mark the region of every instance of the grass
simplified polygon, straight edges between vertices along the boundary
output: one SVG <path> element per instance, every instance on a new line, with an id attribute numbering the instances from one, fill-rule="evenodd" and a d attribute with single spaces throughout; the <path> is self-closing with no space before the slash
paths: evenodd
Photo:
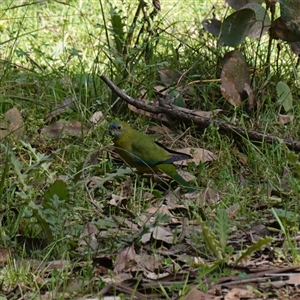
<path id="1" fill-rule="evenodd" d="M 112 154 L 106 147 L 112 143 L 107 131 L 107 124 L 115 118 L 130 120 L 135 128 L 150 133 L 149 126 L 159 123 L 129 112 L 120 103 L 100 80 L 96 74 L 106 74 L 127 93 L 135 98 L 144 95 L 148 102 L 156 96 L 155 87 L 162 84 L 157 71 L 163 67 L 186 73 L 189 81 L 212 80 L 191 85 L 187 106 L 192 109 L 211 111 L 217 108 L 225 110 L 219 117 L 249 129 L 272 133 L 282 138 L 298 139 L 298 102 L 293 102 L 294 121 L 283 126 L 277 122 L 278 113 L 284 113 L 280 104 L 276 102 L 276 83 L 282 79 L 290 86 L 295 101 L 299 82 L 294 57 L 289 54 L 287 45 L 283 45 L 280 68 L 276 67 L 276 54 L 272 56 L 272 76 L 265 78 L 266 41 L 247 40 L 242 47 L 250 67 L 258 67 L 252 85 L 262 105 L 253 117 L 240 108 L 233 109 L 222 96 L 216 74 L 220 68 L 221 59 L 230 48 L 218 46 L 215 39 L 203 30 L 200 24 L 214 3 L 189 1 L 161 3 L 162 11 L 151 23 L 152 28 L 144 29 L 143 17 L 148 19 L 153 7 L 149 6 L 139 16 L 132 40 L 128 41 L 127 55 L 122 54 L 123 47 L 134 16 L 128 11 L 137 11 L 136 3 L 93 1 L 88 3 L 80 1 L 24 3 L 5 0 L 0 5 L 1 64 L 0 107 L 1 114 L 16 105 L 24 118 L 23 142 L 12 134 L 2 141 L 0 182 L 1 200 L 1 247 L 12 252 L 0 275 L 3 284 L 0 293 L 11 299 L 10 293 L 18 285 L 17 295 L 31 292 L 33 299 L 38 299 L 46 292 L 57 292 L 56 299 L 77 295 L 99 293 L 116 275 L 114 268 L 118 259 L 123 259 L 125 266 L 121 273 L 132 276 L 132 290 L 121 291 L 116 284 L 110 293 L 132 295 L 137 292 L 154 293 L 166 299 L 187 295 L 195 284 L 202 290 L 208 290 L 211 283 L 219 278 L 237 274 L 230 262 L 234 254 L 241 255 L 248 247 L 253 246 L 252 254 L 261 251 L 267 243 L 264 236 L 261 245 L 241 239 L 240 244 L 234 244 L 235 234 L 247 231 L 258 223 L 281 231 L 286 238 L 286 242 L 274 247 L 285 264 L 298 264 L 299 256 L 295 239 L 298 227 L 299 169 L 298 156 L 279 142 L 275 144 L 255 143 L 246 138 L 238 139 L 220 132 L 214 125 L 200 132 L 193 128 L 178 140 L 179 134 L 187 129 L 173 126 L 169 136 L 156 133 L 165 144 L 173 148 L 200 147 L 211 150 L 218 158 L 208 164 L 190 165 L 185 169 L 196 176 L 194 183 L 203 199 L 182 201 L 182 196 L 170 191 L 166 197 L 159 183 L 133 174 L 112 158 Z M 79 137 L 68 136 L 49 139 L 39 135 L 40 129 L 47 126 L 44 121 L 47 115 L 68 97 L 74 101 L 74 108 L 69 108 L 53 120 L 77 120 L 86 125 L 94 112 L 102 111 L 104 116 L 94 129 Z M 188 247 L 178 253 L 164 240 L 151 238 L 149 242 L 142 241 L 159 228 L 172 233 L 173 246 Z M 160 275 L 167 272 L 175 276 L 168 287 L 161 278 L 152 289 L 146 287 L 143 277 Z M 124 27 L 118 31 L 124 40 L 115 41 L 116 28 L 112 28 L 109 11 L 113 7 L 117 22 L 124 22 Z M 47 274 L 47 267 L 37 268 L 31 265 L 33 259 L 43 262 L 58 260 L 62 263 Z M 197 201 L 204 200 L 209 223 L 201 223 Z M 101 153 L 96 160 L 84 165 L 87 155 L 98 148 Z M 145 248 L 153 265 L 145 265 L 147 260 L 139 260 L 138 254 L 144 254 Z M 216 13 L 221 18 L 231 12 L 218 7 Z M 164 208 L 167 200 L 168 213 L 153 213 L 153 209 Z M 127 249 L 132 258 L 120 257 L 121 250 Z M 78 279 L 72 294 L 70 283 Z M 212 191 L 210 195 L 203 193 L 208 188 Z M 200 257 L 202 261 L 189 261 Z M 182 230 L 186 234 L 180 239 Z M 27 262 L 20 266 L 19 261 Z"/>

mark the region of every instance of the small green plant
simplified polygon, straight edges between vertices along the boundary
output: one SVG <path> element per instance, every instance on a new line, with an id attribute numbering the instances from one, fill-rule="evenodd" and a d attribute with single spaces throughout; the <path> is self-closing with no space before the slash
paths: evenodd
<path id="1" fill-rule="evenodd" d="M 4 290 L 9 290 L 13 287 L 19 284 L 22 285 L 30 287 L 36 289 L 37 287 L 36 285 L 37 283 L 35 279 L 35 274 L 31 271 L 31 267 L 30 262 L 25 263 L 17 262 L 17 261 L 13 259 L 14 260 L 9 260 L 7 265 L 5 266 L 1 272 L 0 276 L 0 280 L 2 284 Z"/>
<path id="2" fill-rule="evenodd" d="M 202 233 L 204 242 L 211 253 L 215 257 L 217 261 L 223 262 L 227 262 L 229 260 L 231 251 L 228 253 L 226 252 L 227 248 L 227 242 L 229 234 L 229 219 L 226 211 L 222 209 L 217 213 L 216 220 L 216 226 L 215 231 L 211 228 L 210 228 L 208 224 L 202 220 L 200 216 L 195 213 L 194 214 L 196 217 L 202 228 Z M 240 251 L 240 254 L 235 262 L 237 264 L 244 259 L 248 258 L 255 252 L 260 250 L 273 241 L 272 238 L 267 237 L 259 240 L 249 247 L 244 251 Z"/>
<path id="3" fill-rule="evenodd" d="M 282 248 L 283 252 L 286 257 L 292 257 L 293 261 L 293 263 L 298 264 L 300 260 L 299 252 L 298 252 L 297 248 L 297 244 L 296 242 L 291 235 L 295 235 L 295 237 L 298 233 L 299 223 L 300 219 L 299 214 L 285 210 L 277 209 L 272 208 L 271 210 L 278 223 L 283 234 L 286 240 L 285 241 Z"/>
<path id="4" fill-rule="evenodd" d="M 105 14 L 104 3 L 100 2 L 102 9 L 102 17 L 106 39 L 106 44 L 108 51 L 108 58 L 111 62 L 111 66 L 115 66 L 115 70 L 111 69 L 112 78 L 125 80 L 132 72 L 143 56 L 149 62 L 151 61 L 153 53 L 152 44 L 153 43 L 154 27 L 153 21 L 160 7 L 152 7 L 152 12 L 149 12 L 149 8 L 145 1 L 139 1 L 135 9 L 134 15 L 128 14 L 125 9 L 123 9 L 109 1 L 109 20 Z"/>
<path id="5" fill-rule="evenodd" d="M 55 238 L 62 236 L 63 223 L 65 222 L 65 217 L 70 210 L 71 205 L 69 192 L 66 183 L 61 180 L 55 180 L 55 172 L 51 172 L 50 169 L 54 154 L 46 156 L 43 154 L 39 153 L 29 144 L 22 142 L 23 149 L 28 157 L 28 163 L 23 162 L 18 159 L 13 151 L 5 147 L 5 149 L 9 163 L 6 163 L 5 172 L 8 173 L 8 165 L 12 170 L 11 178 L 14 178 L 14 183 L 10 185 L 10 180 L 6 180 L 6 186 L 1 182 L 2 189 L 6 188 L 12 190 L 16 197 L 26 208 L 24 211 L 24 218 L 29 211 L 36 220 L 38 225 L 42 228 L 43 232 L 46 237 L 48 244 L 54 242 Z M 33 181 L 38 180 L 39 181 L 45 177 L 50 184 L 47 189 L 43 187 L 39 190 L 33 188 Z M 37 198 L 41 198 L 41 203 L 37 203 Z M 43 188 L 46 192 L 42 192 Z"/>

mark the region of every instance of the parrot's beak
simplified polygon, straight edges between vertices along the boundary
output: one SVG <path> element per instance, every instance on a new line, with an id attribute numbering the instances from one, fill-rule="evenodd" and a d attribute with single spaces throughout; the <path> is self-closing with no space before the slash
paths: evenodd
<path id="1" fill-rule="evenodd" d="M 110 123 L 112 124 L 109 124 L 109 133 L 111 136 L 115 136 L 115 131 L 116 127 L 114 123 Z"/>

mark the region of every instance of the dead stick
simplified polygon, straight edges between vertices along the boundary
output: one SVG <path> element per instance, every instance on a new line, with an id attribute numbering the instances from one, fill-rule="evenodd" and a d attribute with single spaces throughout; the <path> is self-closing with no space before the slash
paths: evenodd
<path id="1" fill-rule="evenodd" d="M 246 137 L 252 140 L 270 143 L 282 141 L 290 150 L 300 151 L 300 141 L 298 141 L 287 139 L 282 139 L 274 135 L 267 133 L 258 132 L 253 130 L 246 130 L 242 127 L 233 125 L 224 121 L 203 117 L 196 114 L 191 110 L 171 105 L 171 104 L 161 102 L 159 106 L 155 106 L 149 105 L 139 99 L 135 99 L 131 97 L 126 94 L 120 89 L 107 77 L 102 75 L 100 77 L 108 86 L 113 92 L 123 100 L 135 107 L 154 114 L 158 114 L 162 113 L 173 119 L 181 120 L 189 126 L 192 124 L 196 125 L 202 128 L 206 128 L 212 124 L 219 127 L 222 131 L 233 133 L 243 137 Z"/>

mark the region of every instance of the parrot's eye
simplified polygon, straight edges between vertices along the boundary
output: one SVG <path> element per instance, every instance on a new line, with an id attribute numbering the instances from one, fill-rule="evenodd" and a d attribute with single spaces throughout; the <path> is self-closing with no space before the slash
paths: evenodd
<path id="1" fill-rule="evenodd" d="M 118 125 L 117 128 L 119 130 L 121 130 L 121 125 Z"/>

